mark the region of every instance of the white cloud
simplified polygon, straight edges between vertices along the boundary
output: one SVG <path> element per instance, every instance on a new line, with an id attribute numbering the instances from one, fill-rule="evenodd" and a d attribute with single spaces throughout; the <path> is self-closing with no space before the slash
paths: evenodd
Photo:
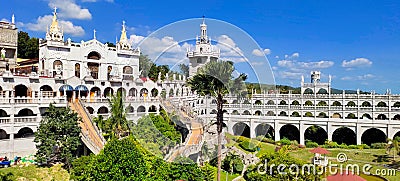
<path id="1" fill-rule="evenodd" d="M 47 27 L 51 24 L 52 20 L 52 15 L 44 15 L 46 16 L 41 17 L 43 16 L 38 17 L 35 23 L 26 23 L 28 24 L 20 23 L 21 28 L 22 27 L 25 27 L 30 30 L 35 31 L 39 31 L 46 32 L 46 27 Z M 59 20 L 59 26 L 63 28 L 65 33 L 69 34 L 73 36 L 80 36 L 84 35 L 85 31 L 84 30 L 81 26 L 77 26 L 75 25 L 70 21 Z"/>
<path id="2" fill-rule="evenodd" d="M 258 56 L 264 56 L 264 54 L 261 50 L 257 49 L 254 49 L 252 52 L 253 55 Z"/>
<path id="3" fill-rule="evenodd" d="M 246 57 L 244 55 L 242 51 L 236 44 L 232 38 L 231 38 L 227 35 L 222 35 L 217 38 L 217 43 L 216 47 L 221 50 L 220 51 L 221 55 L 219 56 L 223 59 L 228 60 L 236 63 L 239 62 L 244 62 L 248 61 Z"/>
<path id="4" fill-rule="evenodd" d="M 269 49 L 259 50 L 261 49 L 254 49 L 252 52 L 252 54 L 256 56 L 260 56 L 261 57 L 262 56 L 271 54 L 271 50 Z"/>
<path id="5" fill-rule="evenodd" d="M 301 62 L 293 60 L 281 60 L 277 62 L 278 64 L 278 66 L 288 68 L 293 70 L 304 69 L 321 69 L 328 68 L 334 65 L 334 62 L 332 61 L 325 61 L 323 60 L 315 62 Z"/>
<path id="6" fill-rule="evenodd" d="M 341 78 L 341 80 L 347 80 L 358 81 L 365 80 L 369 80 L 376 77 L 375 75 L 371 74 L 364 74 L 366 75 L 352 76 L 346 76 Z"/>
<path id="7" fill-rule="evenodd" d="M 350 68 L 365 67 L 370 67 L 372 65 L 372 61 L 368 60 L 370 59 L 362 58 L 356 58 L 356 59 L 348 61 L 344 60 L 342 63 L 342 67 L 346 68 Z"/>
<path id="8" fill-rule="evenodd" d="M 9 23 L 10 21 L 8 19 L 2 18 L 0 21 L 1 22 L 5 22 Z"/>
<path id="9" fill-rule="evenodd" d="M 90 19 L 93 17 L 92 16 L 88 9 L 84 8 L 83 9 L 80 5 L 76 4 L 74 0 L 49 0 L 48 6 L 52 8 L 57 7 L 59 10 L 59 16 L 64 18 L 79 19 Z"/>
<path id="10" fill-rule="evenodd" d="M 139 46 L 141 50 L 144 54 L 149 55 L 150 58 L 157 63 L 163 63 L 170 64 L 181 63 L 187 61 L 186 54 L 186 49 L 191 47 L 191 45 L 184 43 L 180 45 L 174 38 L 169 36 L 165 36 L 161 38 L 153 37 L 147 37 L 136 35 L 130 35 L 130 41 L 134 47 Z"/>
<path id="11" fill-rule="evenodd" d="M 298 58 L 299 57 L 299 53 L 295 52 L 297 53 L 293 53 L 290 57 L 291 58 Z"/>
<path id="12" fill-rule="evenodd" d="M 265 49 L 263 50 L 265 54 L 266 55 L 267 55 L 271 54 L 271 50 L 269 49 Z"/>
<path id="13" fill-rule="evenodd" d="M 286 79 L 299 80 L 302 75 L 302 73 L 294 72 L 284 71 L 280 71 L 278 72 L 279 78 Z"/>

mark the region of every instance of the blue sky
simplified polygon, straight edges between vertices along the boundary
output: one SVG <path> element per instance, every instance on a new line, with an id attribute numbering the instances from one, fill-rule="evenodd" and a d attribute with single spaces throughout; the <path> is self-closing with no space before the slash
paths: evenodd
<path id="1" fill-rule="evenodd" d="M 394 93 L 400 93 L 400 60 L 400 1 L 373 1 L 369 0 L 357 1 L 300 1 L 296 0 L 278 1 L 161 1 L 81 0 L 0 0 L 1 8 L 0 19 L 11 20 L 11 14 L 15 14 L 18 27 L 36 37 L 44 37 L 47 21 L 52 12 L 52 7 L 57 6 L 60 18 L 63 22 L 66 35 L 75 41 L 88 40 L 93 37 L 93 29 L 97 30 L 96 37 L 103 42 L 115 42 L 115 38 L 120 35 L 122 20 L 127 21 L 128 33 L 133 38 L 138 38 L 146 36 L 158 29 L 173 22 L 190 18 L 198 18 L 204 15 L 209 18 L 225 21 L 237 26 L 249 34 L 260 46 L 262 50 L 251 53 L 260 55 L 265 52 L 273 71 L 277 83 L 299 86 L 300 76 L 305 75 L 307 81 L 311 70 L 320 70 L 323 74 L 322 81 L 327 81 L 329 74 L 333 76 L 333 87 L 343 89 L 355 89 L 359 88 L 366 91 L 375 90 L 383 94 L 388 87 Z M 193 32 L 194 37 L 198 32 Z"/>

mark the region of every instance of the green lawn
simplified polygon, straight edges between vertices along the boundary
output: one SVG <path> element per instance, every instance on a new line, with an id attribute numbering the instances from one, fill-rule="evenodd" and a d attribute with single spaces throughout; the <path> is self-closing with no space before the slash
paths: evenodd
<path id="1" fill-rule="evenodd" d="M 228 174 L 228 181 L 231 181 L 237 177 L 241 175 L 238 174 L 233 174 L 233 175 L 229 173 Z M 227 172 L 226 172 L 222 170 L 221 175 L 221 180 L 225 181 L 226 180 Z M 217 174 L 215 174 L 215 180 L 217 180 Z"/>
<path id="2" fill-rule="evenodd" d="M 366 149 L 362 150 L 356 149 L 340 149 L 334 148 L 336 149 L 328 149 L 331 153 L 328 155 L 333 164 L 338 164 L 336 159 L 336 155 L 340 153 L 345 153 L 348 159 L 347 163 L 342 164 L 344 165 L 351 164 L 358 164 L 361 170 L 360 173 L 362 172 L 362 166 L 369 163 L 372 167 L 370 171 L 373 174 L 375 174 L 377 169 L 386 169 L 381 165 L 386 164 L 390 164 L 389 160 L 385 160 L 382 155 L 386 155 L 384 149 Z M 311 162 L 311 157 L 312 159 L 313 154 L 308 151 L 311 149 L 304 149 L 290 152 L 290 156 L 309 162 Z M 380 181 L 383 179 L 373 176 L 363 174 L 360 176 L 368 180 L 376 181 Z M 400 172 L 396 172 L 396 176 L 385 176 L 383 177 L 391 181 L 400 181 L 400 177 L 399 176 Z"/>
<path id="3" fill-rule="evenodd" d="M 41 181 L 52 181 L 50 180 L 64 181 L 62 180 L 68 181 L 70 177 L 68 172 L 59 165 L 55 165 L 55 166 L 49 168 L 43 167 L 38 167 L 34 165 L 25 166 L 19 165 L 18 166 L 0 169 L 0 173 L 9 173 L 9 172 L 13 174 L 13 180 Z"/>
<path id="4" fill-rule="evenodd" d="M 331 148 L 333 149 L 328 149 L 331 153 L 328 155 L 333 164 L 338 164 L 336 157 L 339 153 L 346 153 L 348 160 L 344 165 L 349 164 L 358 164 L 361 170 L 360 173 L 362 172 L 362 167 L 365 164 L 369 164 L 373 167 L 369 171 L 370 173 L 375 174 L 377 170 L 386 169 L 383 165 L 386 164 L 391 164 L 392 158 L 388 158 L 387 154 L 385 153 L 385 149 L 347 149 Z M 309 152 L 310 148 L 306 149 L 301 149 L 289 152 L 289 155 L 295 158 L 311 163 L 311 159 L 314 154 Z M 256 153 L 257 158 L 266 153 L 274 152 L 276 145 L 260 142 L 260 151 Z M 237 142 L 233 141 L 235 136 L 226 133 L 226 137 L 229 141 L 228 146 L 235 146 L 241 150 L 246 153 L 251 153 L 242 149 Z M 369 181 L 381 181 L 384 179 L 374 176 L 361 174 L 361 176 Z M 386 179 L 392 181 L 400 181 L 400 172 L 397 171 L 395 176 L 382 176 Z M 400 157 L 397 157 L 398 165 L 400 162 Z"/>

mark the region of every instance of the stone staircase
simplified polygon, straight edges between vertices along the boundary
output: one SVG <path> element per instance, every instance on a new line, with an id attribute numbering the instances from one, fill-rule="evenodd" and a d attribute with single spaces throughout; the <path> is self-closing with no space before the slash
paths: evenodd
<path id="1" fill-rule="evenodd" d="M 69 107 L 75 112 L 76 112 L 81 119 L 82 121 L 78 124 L 81 128 L 81 139 L 86 146 L 95 154 L 98 154 L 100 151 L 104 146 L 106 141 L 105 140 L 101 133 L 95 124 L 92 120 L 89 114 L 83 105 L 80 99 L 76 99 L 70 102 L 69 103 Z"/>
<path id="2" fill-rule="evenodd" d="M 177 146 L 173 152 L 169 155 L 166 156 L 166 160 L 170 161 L 171 163 L 178 155 L 187 156 L 200 152 L 203 139 L 203 125 L 201 120 L 189 112 L 187 112 L 187 109 L 180 109 L 173 105 L 175 104 L 168 99 L 167 99 L 159 101 L 161 102 L 161 106 L 168 112 L 175 112 L 178 114 L 185 124 L 189 124 L 190 126 L 190 132 L 187 140 L 182 144 Z"/>

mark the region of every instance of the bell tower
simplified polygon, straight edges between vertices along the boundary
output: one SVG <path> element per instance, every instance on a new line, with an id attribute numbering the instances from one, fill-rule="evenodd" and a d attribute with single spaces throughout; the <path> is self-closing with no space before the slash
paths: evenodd
<path id="1" fill-rule="evenodd" d="M 203 15 L 203 20 L 201 25 L 200 23 L 200 39 L 197 35 L 196 37 L 196 41 L 195 50 L 192 50 L 188 49 L 187 52 L 187 57 L 188 57 L 190 61 L 189 66 L 189 77 L 195 75 L 198 69 L 199 68 L 203 66 L 207 63 L 211 61 L 215 61 L 219 59 L 220 55 L 220 51 L 211 44 L 211 41 L 207 34 L 207 26 L 205 23 L 205 19 Z"/>

